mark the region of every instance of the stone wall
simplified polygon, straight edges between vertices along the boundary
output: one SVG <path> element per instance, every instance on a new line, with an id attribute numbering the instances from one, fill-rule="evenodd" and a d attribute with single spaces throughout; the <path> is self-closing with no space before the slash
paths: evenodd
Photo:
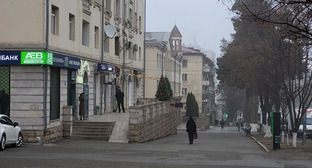
<path id="1" fill-rule="evenodd" d="M 170 102 L 156 102 L 152 102 L 152 103 L 135 106 L 129 108 L 129 133 L 128 137 L 130 142 L 144 142 L 156 139 L 177 133 L 177 120 L 180 116 L 180 109 L 170 105 Z"/>
<path id="2" fill-rule="evenodd" d="M 43 143 L 54 142 L 63 138 L 63 126 L 55 126 L 57 127 L 48 128 L 48 129 L 45 135 L 43 130 L 22 130 L 22 132 L 24 139 L 25 142 L 33 143 L 40 142 L 39 140 L 38 142 L 38 138 L 39 136 Z"/>

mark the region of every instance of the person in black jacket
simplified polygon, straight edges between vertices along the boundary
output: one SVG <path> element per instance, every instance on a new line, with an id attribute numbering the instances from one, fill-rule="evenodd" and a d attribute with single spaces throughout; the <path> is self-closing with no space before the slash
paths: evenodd
<path id="1" fill-rule="evenodd" d="M 189 144 L 193 144 L 194 136 L 195 133 L 197 128 L 196 129 L 196 124 L 192 117 L 189 117 L 189 119 L 186 125 L 186 132 L 188 132 Z"/>
<path id="2" fill-rule="evenodd" d="M 119 89 L 118 88 L 115 96 L 117 100 L 118 107 L 119 111 L 119 114 L 121 112 L 120 105 L 122 106 L 122 109 L 125 114 L 124 103 L 124 93 L 120 91 L 122 90 Z"/>

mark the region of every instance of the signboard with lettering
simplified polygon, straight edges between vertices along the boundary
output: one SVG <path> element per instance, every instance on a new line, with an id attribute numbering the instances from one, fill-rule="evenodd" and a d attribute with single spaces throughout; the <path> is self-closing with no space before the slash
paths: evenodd
<path id="1" fill-rule="evenodd" d="M 0 51 L 0 65 L 16 65 L 20 64 L 20 51 Z"/>
<path id="2" fill-rule="evenodd" d="M 76 69 L 80 69 L 81 61 L 79 58 L 76 58 L 62 55 L 54 53 L 53 56 L 53 65 L 55 66 L 67 68 Z"/>
<path id="3" fill-rule="evenodd" d="M 32 64 L 49 65 L 53 65 L 53 53 L 41 51 L 22 51 L 21 54 L 21 64 Z"/>
<path id="4" fill-rule="evenodd" d="M 104 63 L 99 63 L 98 66 L 98 71 L 106 71 L 113 72 L 114 70 L 114 66 L 111 66 Z"/>

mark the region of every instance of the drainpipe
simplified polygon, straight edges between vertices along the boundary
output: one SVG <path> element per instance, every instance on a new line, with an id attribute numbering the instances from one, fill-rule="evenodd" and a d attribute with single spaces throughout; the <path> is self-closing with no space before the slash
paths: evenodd
<path id="1" fill-rule="evenodd" d="M 145 98 L 145 89 L 146 83 L 145 85 L 146 80 L 145 82 L 146 67 L 146 43 L 145 45 L 146 37 L 146 0 L 143 2 L 145 3 L 144 6 L 144 45 L 143 43 L 144 48 L 143 52 L 144 56 L 143 55 L 144 60 L 143 67 L 144 73 L 143 78 L 144 76 L 143 81 L 143 98 Z"/>
<path id="2" fill-rule="evenodd" d="M 104 18 L 105 20 L 104 15 L 104 0 L 102 0 L 102 9 L 101 18 L 102 16 L 101 25 L 101 63 L 105 62 L 104 61 Z M 101 70 L 100 75 L 100 115 L 102 115 L 103 111 L 103 84 L 104 80 L 103 73 Z"/>
<path id="3" fill-rule="evenodd" d="M 48 77 L 48 66 L 46 65 L 44 65 L 44 87 L 43 104 L 43 108 L 44 126 L 44 134 L 46 134 L 47 130 L 47 89 L 48 81 L 47 83 Z M 46 38 L 45 51 L 48 52 L 49 40 L 49 0 L 46 0 L 46 33 L 45 31 Z"/>
<path id="4" fill-rule="evenodd" d="M 123 27 L 122 32 L 124 36 L 123 37 L 123 64 L 122 68 L 125 69 L 125 64 L 126 48 L 126 35 L 125 30 L 126 24 L 125 26 L 126 21 L 125 23 L 126 17 L 126 4 L 125 0 L 123 2 Z M 125 94 L 125 72 L 123 72 L 123 78 L 122 83 L 123 87 L 123 91 Z M 129 99 L 126 99 L 126 103 L 128 100 Z M 128 93 L 127 96 L 128 98 Z"/>
<path id="5" fill-rule="evenodd" d="M 174 58 L 174 84 L 173 89 L 174 87 L 173 95 L 174 93 L 173 97 L 175 97 L 176 93 L 176 64 L 177 54 Z"/>

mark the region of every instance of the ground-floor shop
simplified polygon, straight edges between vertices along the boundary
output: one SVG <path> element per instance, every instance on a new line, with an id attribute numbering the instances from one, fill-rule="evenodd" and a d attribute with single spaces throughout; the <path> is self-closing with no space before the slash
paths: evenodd
<path id="1" fill-rule="evenodd" d="M 117 110 L 116 100 L 115 95 L 117 87 L 120 87 L 125 94 L 124 100 L 126 109 L 130 106 L 136 105 L 137 98 L 143 98 L 143 79 L 138 78 L 136 72 L 132 70 L 120 70 L 118 66 L 101 63 L 91 60 L 80 59 L 74 55 L 66 55 L 55 53 L 40 51 L 0 51 L 0 113 L 8 115 L 22 127 L 25 141 L 31 142 L 37 141 L 37 137 L 44 137 L 46 141 L 51 141 L 59 139 L 63 137 L 64 127 L 64 122 L 69 120 L 65 117 L 70 112 L 72 121 L 80 120 L 79 111 L 83 109 L 83 115 L 86 120 L 91 116 L 101 115 L 113 112 Z M 81 93 L 84 93 L 84 99 L 79 99 Z M 83 103 L 83 108 L 80 107 Z"/>

